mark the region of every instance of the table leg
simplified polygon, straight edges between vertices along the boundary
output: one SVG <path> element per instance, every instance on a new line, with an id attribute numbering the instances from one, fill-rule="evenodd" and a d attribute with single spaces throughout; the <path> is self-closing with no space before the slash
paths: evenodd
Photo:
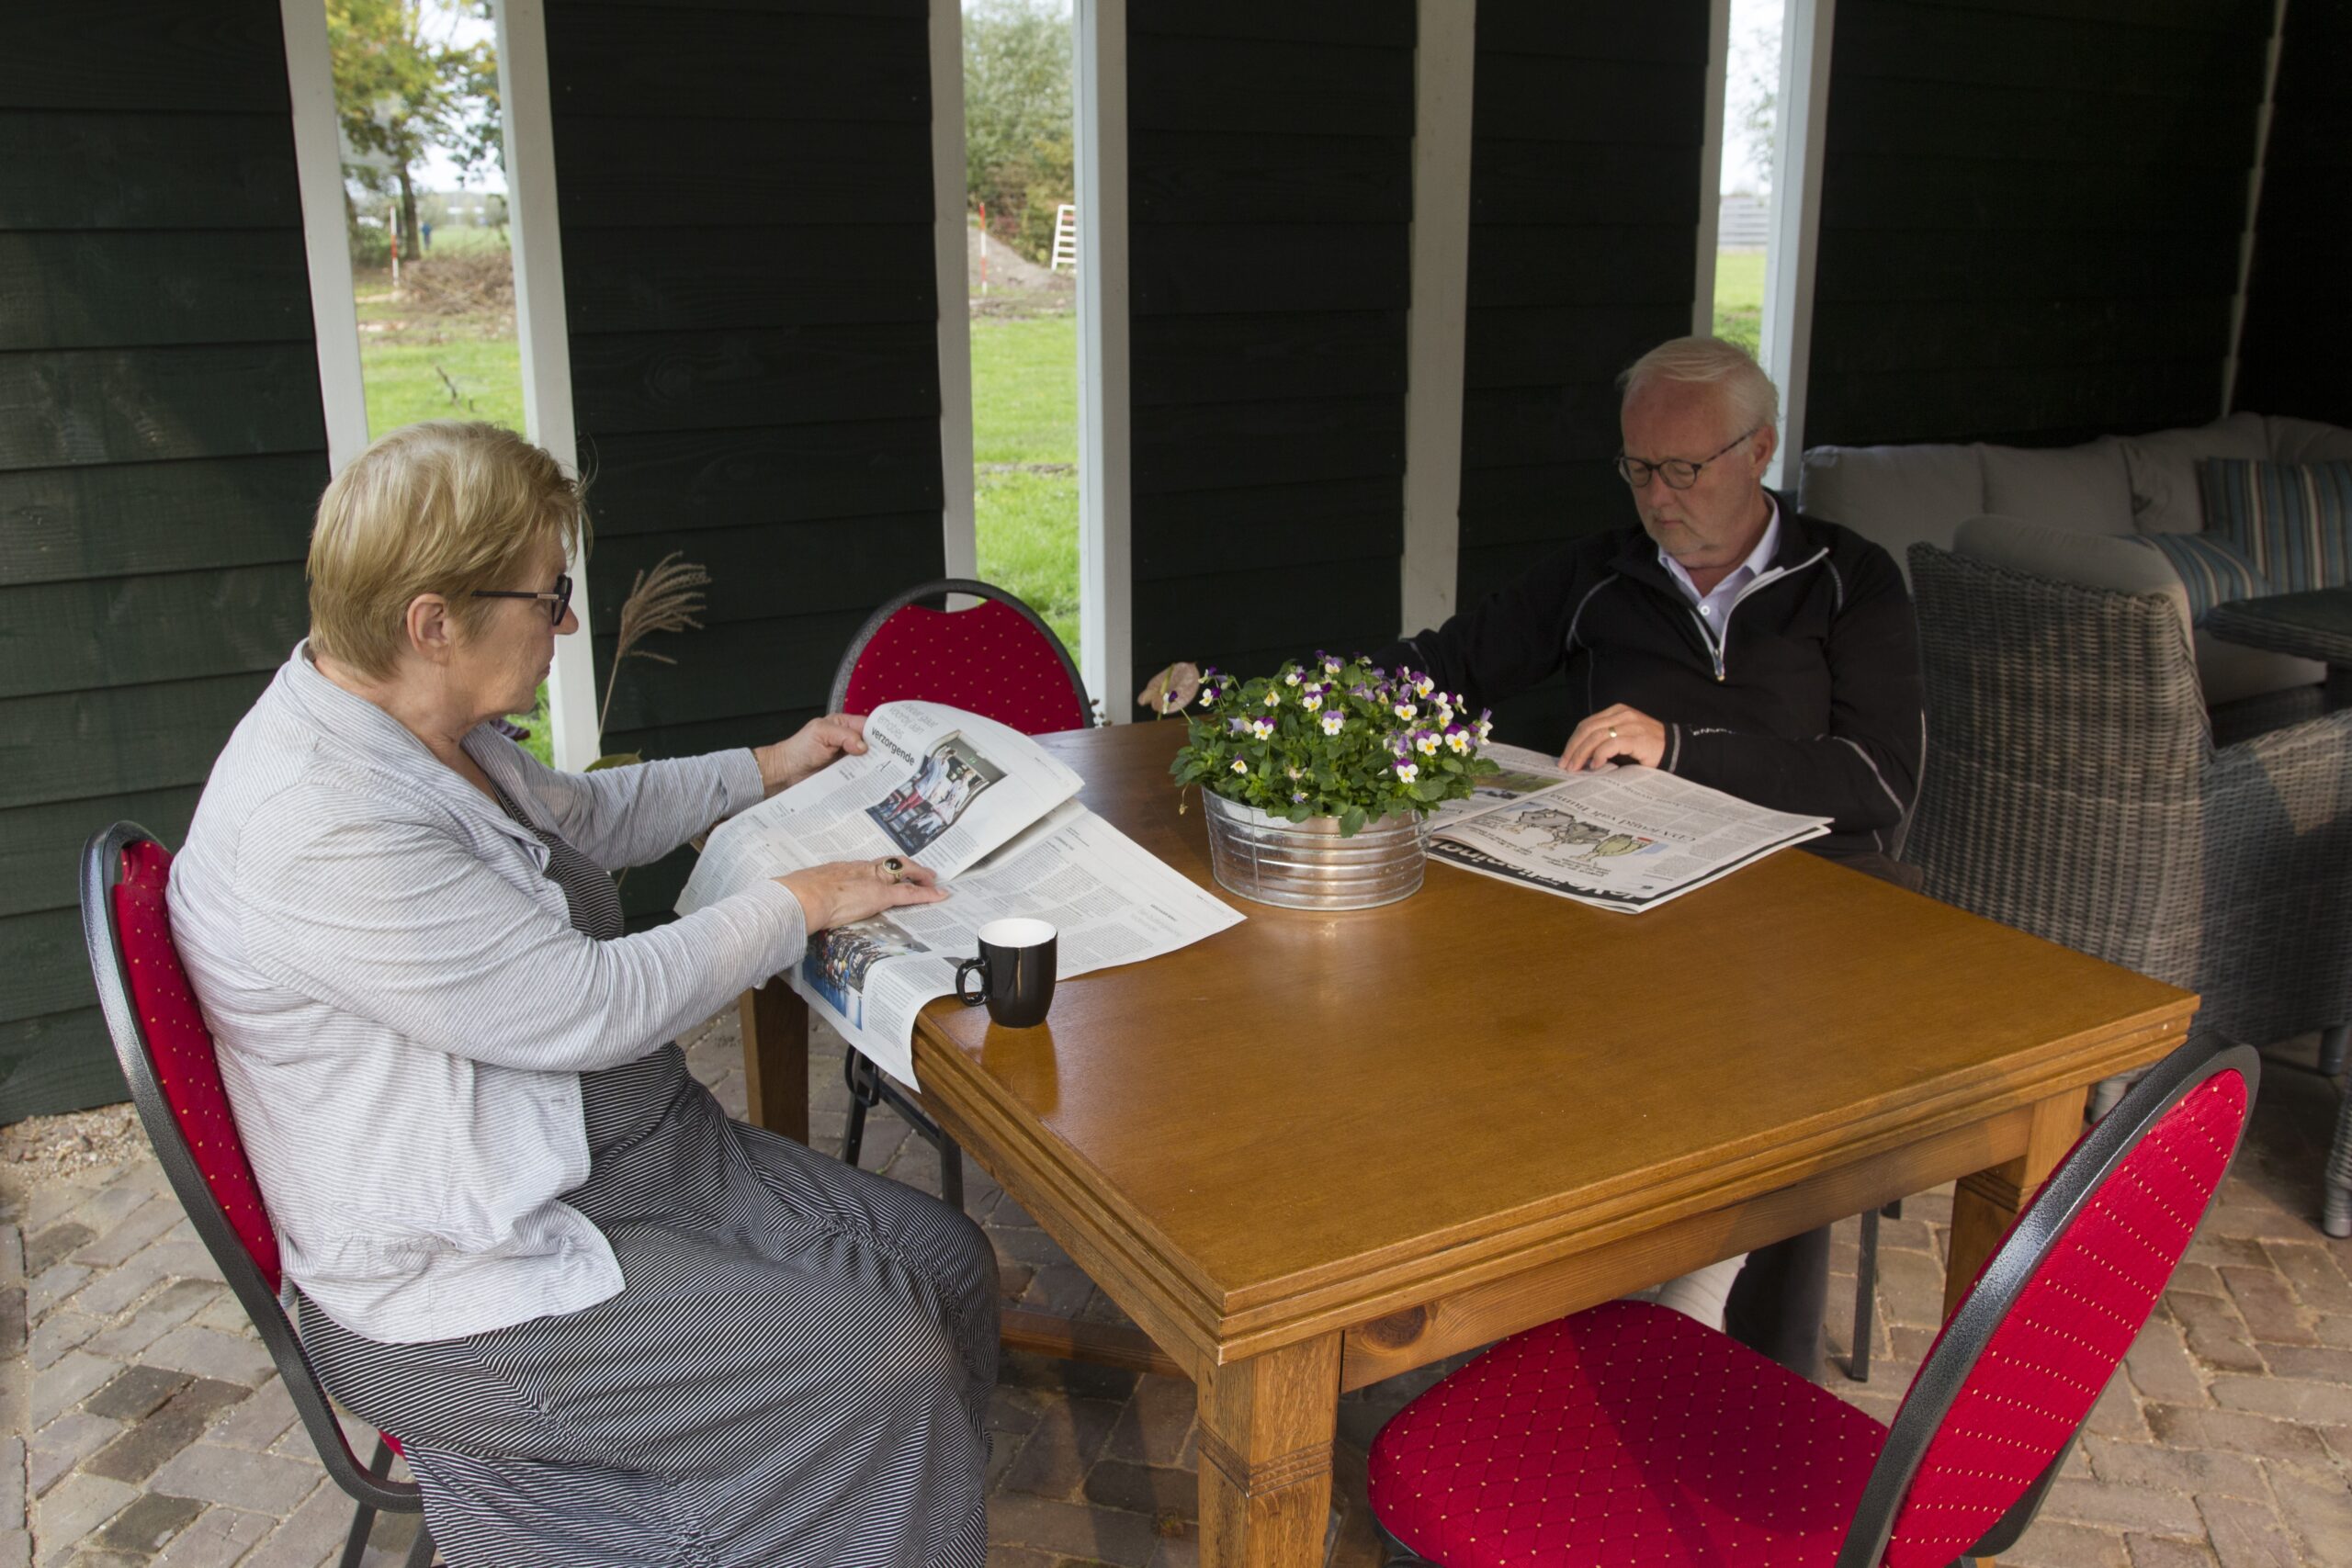
<path id="1" fill-rule="evenodd" d="M 2080 1134 L 2086 1088 L 2077 1087 L 2036 1103 L 2031 1109 L 2027 1147 L 2018 1157 L 1962 1179 L 1955 1189 L 1943 1315 L 1949 1318 L 2019 1212 L 2027 1205 Z"/>
<path id="2" fill-rule="evenodd" d="M 739 1008 L 744 1057 L 748 1122 L 805 1144 L 808 1139 L 808 1006 L 780 977 L 741 994 Z"/>
<path id="3" fill-rule="evenodd" d="M 1201 1568 L 1308 1568 L 1324 1561 L 1330 1503 L 1332 1455 L 1340 1383 L 1340 1337 L 1335 1333 L 1213 1369 L 1198 1389 Z"/>

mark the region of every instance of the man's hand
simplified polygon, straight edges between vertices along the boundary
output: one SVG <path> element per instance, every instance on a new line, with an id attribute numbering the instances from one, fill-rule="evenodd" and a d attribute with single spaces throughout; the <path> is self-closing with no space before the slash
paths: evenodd
<path id="1" fill-rule="evenodd" d="M 1666 731 L 1663 723 L 1621 703 L 1593 714 L 1577 726 L 1560 758 L 1560 767 L 1566 772 L 1595 770 L 1620 761 L 1654 768 L 1662 765 L 1666 745 Z"/>
<path id="2" fill-rule="evenodd" d="M 1164 669 L 1152 678 L 1136 698 L 1137 704 L 1160 716 L 1182 711 L 1195 699 L 1201 684 L 1201 671 L 1193 663 L 1181 660 Z"/>
<path id="3" fill-rule="evenodd" d="M 761 772 L 765 794 L 770 795 L 813 774 L 843 754 L 861 754 L 867 749 L 862 736 L 865 721 L 862 716 L 831 715 L 809 721 L 797 734 L 767 747 L 755 749 L 753 754 Z"/>
<path id="4" fill-rule="evenodd" d="M 862 920 L 895 907 L 939 902 L 949 895 L 937 886 L 934 872 L 902 857 L 891 857 L 899 863 L 894 874 L 884 861 L 859 861 L 825 863 L 777 878 L 802 905 L 808 932 Z"/>

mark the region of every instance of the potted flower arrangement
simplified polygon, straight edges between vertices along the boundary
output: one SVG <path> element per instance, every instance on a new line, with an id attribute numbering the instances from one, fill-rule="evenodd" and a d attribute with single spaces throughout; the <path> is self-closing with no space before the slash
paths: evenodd
<path id="1" fill-rule="evenodd" d="M 1499 770 L 1480 753 L 1492 727 L 1489 715 L 1466 716 L 1460 697 L 1438 690 L 1428 675 L 1319 653 L 1311 663 L 1288 662 L 1273 675 L 1246 682 L 1209 668 L 1188 716 L 1189 737 L 1170 768 L 1178 787 L 1201 784 L 1209 823 L 1213 873 L 1220 884 L 1242 897 L 1299 908 L 1367 908 L 1402 898 L 1419 887 L 1424 867 L 1425 817 L 1443 803 L 1471 795 L 1476 780 Z"/>

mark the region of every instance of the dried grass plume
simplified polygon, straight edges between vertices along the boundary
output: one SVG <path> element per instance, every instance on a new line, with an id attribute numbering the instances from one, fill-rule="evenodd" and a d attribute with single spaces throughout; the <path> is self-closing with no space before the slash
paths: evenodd
<path id="1" fill-rule="evenodd" d="M 712 581 L 704 566 L 678 559 L 680 552 L 672 551 L 648 570 L 638 571 L 620 612 L 613 666 L 599 719 L 600 737 L 608 721 L 610 705 L 623 660 L 633 656 L 674 664 L 674 658 L 637 646 L 652 633 L 702 628 L 698 616 L 706 606 L 700 590 Z"/>

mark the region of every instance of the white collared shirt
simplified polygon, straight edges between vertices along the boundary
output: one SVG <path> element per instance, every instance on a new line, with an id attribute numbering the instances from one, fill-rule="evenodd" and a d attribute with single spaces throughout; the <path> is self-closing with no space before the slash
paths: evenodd
<path id="1" fill-rule="evenodd" d="M 1687 598 L 1695 605 L 1711 641 L 1720 648 L 1732 607 L 1744 589 L 1769 570 L 1778 547 L 1781 525 L 1777 499 L 1768 491 L 1765 495 L 1771 512 L 1761 538 L 1741 564 L 1725 576 L 1710 593 L 1702 594 L 1684 568 L 1660 547 L 1657 553 L 1660 562 Z"/>
<path id="2" fill-rule="evenodd" d="M 639 1058 L 802 956 L 804 913 L 789 890 L 770 880 L 667 925 L 605 942 L 576 931 L 541 841 L 437 758 L 385 710 L 328 681 L 299 647 L 221 750 L 170 876 L 171 931 L 218 1048 L 220 1072 L 281 1249 L 285 1277 L 345 1327 L 372 1339 L 404 1342 L 456 1337 L 594 1304 L 623 1287 L 614 1252 L 598 1227 L 560 1198 L 590 1174 L 579 1074 Z M 763 795 L 759 767 L 748 750 L 573 774 L 545 768 L 486 724 L 464 738 L 465 750 L 521 809 L 607 869 L 646 863 Z"/>

